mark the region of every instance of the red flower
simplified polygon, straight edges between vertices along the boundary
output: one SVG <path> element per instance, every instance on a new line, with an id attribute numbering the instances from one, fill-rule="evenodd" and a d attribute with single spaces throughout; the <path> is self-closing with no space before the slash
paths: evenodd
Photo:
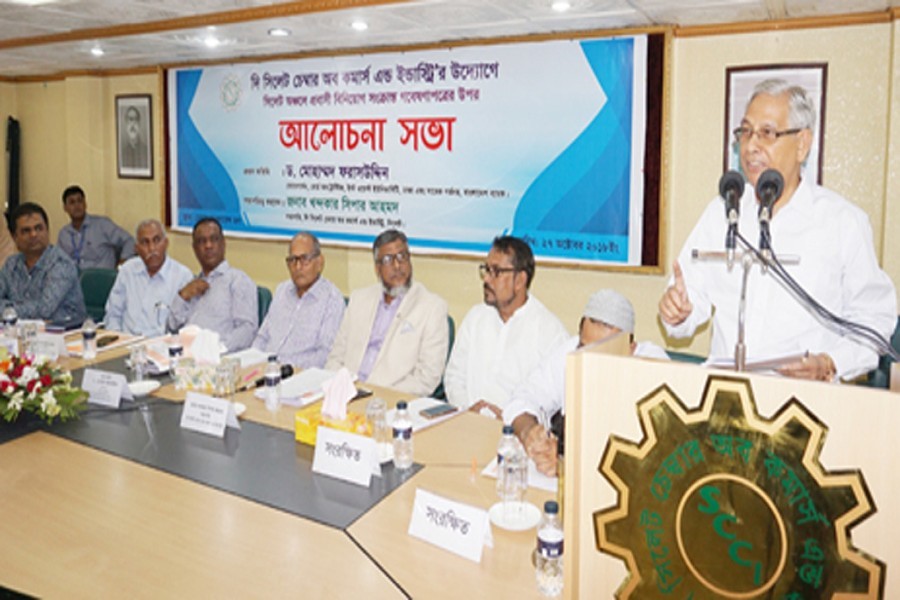
<path id="1" fill-rule="evenodd" d="M 44 387 L 49 387 L 52 383 L 52 378 L 49 374 L 45 374 L 40 378 L 40 382 L 43 388 Z"/>

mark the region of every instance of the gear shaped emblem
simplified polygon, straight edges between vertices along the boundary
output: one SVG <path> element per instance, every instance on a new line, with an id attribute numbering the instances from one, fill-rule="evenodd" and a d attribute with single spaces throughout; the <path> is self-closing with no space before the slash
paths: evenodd
<path id="1" fill-rule="evenodd" d="M 597 549 L 622 559 L 630 573 L 617 590 L 617 598 L 670 598 L 699 600 L 709 598 L 794 600 L 832 598 L 880 598 L 883 594 L 885 564 L 851 545 L 850 528 L 876 511 L 860 471 L 827 472 L 818 461 L 827 429 L 796 399 L 789 400 L 770 421 L 757 414 L 750 382 L 740 378 L 709 377 L 700 408 L 689 412 L 667 386 L 662 386 L 637 404 L 645 439 L 638 444 L 613 436 L 607 445 L 598 470 L 617 489 L 618 505 L 593 513 Z"/>

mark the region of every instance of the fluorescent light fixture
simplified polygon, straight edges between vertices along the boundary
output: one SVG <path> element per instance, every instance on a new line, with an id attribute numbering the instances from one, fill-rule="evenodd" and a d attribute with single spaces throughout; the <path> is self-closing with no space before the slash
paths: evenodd
<path id="1" fill-rule="evenodd" d="M 221 43 L 219 39 L 212 35 L 208 35 L 204 40 L 204 44 L 209 48 L 214 48 L 218 47 Z"/>
<path id="2" fill-rule="evenodd" d="M 99 46 L 95 46 L 91 48 L 90 52 L 93 56 L 98 57 L 103 56 L 105 53 L 103 49 Z"/>
<path id="3" fill-rule="evenodd" d="M 37 6 L 51 4 L 58 2 L 58 0 L 7 0 L 7 3 L 15 5 L 33 6 Z"/>
<path id="4" fill-rule="evenodd" d="M 276 27 L 268 30 L 268 35 L 274 37 L 285 37 L 290 35 L 290 30 L 280 27 Z"/>
<path id="5" fill-rule="evenodd" d="M 360 19 L 355 19 L 351 24 L 352 29 L 358 32 L 362 32 L 368 30 L 368 24 L 364 20 Z"/>
<path id="6" fill-rule="evenodd" d="M 552 10 L 558 13 L 562 13 L 568 11 L 571 7 L 571 3 L 566 0 L 555 0 L 551 5 Z"/>

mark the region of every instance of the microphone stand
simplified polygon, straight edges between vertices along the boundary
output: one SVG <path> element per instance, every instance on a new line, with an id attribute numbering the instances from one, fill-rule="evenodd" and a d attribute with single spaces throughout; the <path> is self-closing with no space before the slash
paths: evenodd
<path id="1" fill-rule="evenodd" d="M 738 257 L 743 268 L 741 290 L 738 307 L 738 324 L 737 339 L 734 351 L 735 370 L 739 372 L 746 372 L 746 354 L 745 331 L 746 307 L 746 295 L 750 270 L 754 263 L 760 264 L 764 275 L 767 271 L 768 262 L 772 259 L 753 248 L 742 236 L 738 235 L 737 239 L 743 248 Z M 730 263 L 729 256 L 734 250 L 724 251 L 704 251 L 692 248 L 691 256 L 695 260 Z M 778 258 L 783 264 L 797 264 L 801 261 L 797 255 L 789 255 Z"/>

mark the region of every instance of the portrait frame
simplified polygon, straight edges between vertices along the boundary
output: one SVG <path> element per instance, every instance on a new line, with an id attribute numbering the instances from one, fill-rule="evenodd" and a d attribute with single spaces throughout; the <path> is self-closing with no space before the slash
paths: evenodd
<path id="1" fill-rule="evenodd" d="M 735 141 L 732 133 L 740 124 L 748 101 L 754 88 L 759 82 L 772 78 L 779 78 L 805 88 L 816 103 L 816 125 L 809 154 L 803 168 L 803 174 L 814 174 L 816 183 L 822 185 L 823 145 L 826 108 L 828 63 L 790 63 L 726 67 L 726 94 L 723 166 L 725 171 L 732 170 L 741 171 L 739 144 Z"/>
<path id="2" fill-rule="evenodd" d="M 117 173 L 119 178 L 153 179 L 153 144 L 152 99 L 150 94 L 128 94 L 115 96 L 116 141 L 117 155 Z"/>

